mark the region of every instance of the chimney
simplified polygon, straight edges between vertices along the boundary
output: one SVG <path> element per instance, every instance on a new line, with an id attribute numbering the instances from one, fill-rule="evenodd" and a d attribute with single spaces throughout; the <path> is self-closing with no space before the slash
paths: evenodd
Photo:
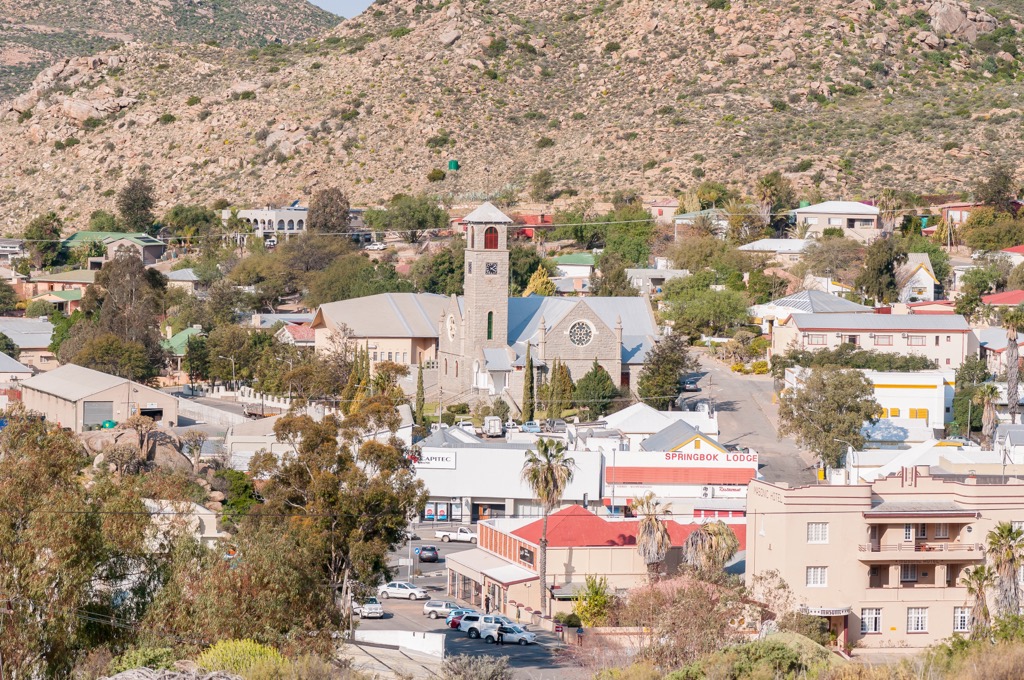
<path id="1" fill-rule="evenodd" d="M 166 332 L 166 337 L 169 341 L 173 336 L 174 334 L 173 328 L 170 324 L 167 324 L 165 334 Z"/>

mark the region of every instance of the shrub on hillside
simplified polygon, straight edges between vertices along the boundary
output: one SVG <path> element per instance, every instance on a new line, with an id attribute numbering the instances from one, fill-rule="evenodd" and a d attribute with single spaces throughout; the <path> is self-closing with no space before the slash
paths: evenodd
<path id="1" fill-rule="evenodd" d="M 224 671 L 244 675 L 254 667 L 259 666 L 263 669 L 274 665 L 283 666 L 285 662 L 284 657 L 274 648 L 260 644 L 250 639 L 243 640 L 223 640 L 216 643 L 200 654 L 196 661 L 200 667 L 209 671 Z"/>

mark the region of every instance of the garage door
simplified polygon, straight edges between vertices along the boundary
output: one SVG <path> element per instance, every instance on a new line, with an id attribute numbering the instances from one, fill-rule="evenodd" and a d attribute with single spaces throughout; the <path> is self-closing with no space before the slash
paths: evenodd
<path id="1" fill-rule="evenodd" d="M 101 424 L 106 420 L 113 420 L 113 401 L 96 401 L 92 402 L 86 401 L 83 405 L 83 424 L 87 426 Z"/>

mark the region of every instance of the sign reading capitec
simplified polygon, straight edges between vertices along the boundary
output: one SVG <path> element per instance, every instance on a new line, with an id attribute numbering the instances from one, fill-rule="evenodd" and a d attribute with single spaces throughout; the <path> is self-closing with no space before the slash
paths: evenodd
<path id="1" fill-rule="evenodd" d="M 447 451 L 442 453 L 425 453 L 421 452 L 414 464 L 415 468 L 438 469 L 456 469 L 456 451 Z"/>

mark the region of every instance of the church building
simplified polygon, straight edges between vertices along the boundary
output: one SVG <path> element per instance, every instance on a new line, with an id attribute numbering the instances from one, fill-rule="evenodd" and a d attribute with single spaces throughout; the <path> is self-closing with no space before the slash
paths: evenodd
<path id="1" fill-rule="evenodd" d="M 649 299 L 638 297 L 509 297 L 509 256 L 508 233 L 512 220 L 488 202 L 466 216 L 466 242 L 463 296 L 452 296 L 439 321 L 437 362 L 442 403 L 493 401 L 501 396 L 517 412 L 522 406 L 526 354 L 528 347 L 536 373 L 534 385 L 545 383 L 547 372 L 556 359 L 568 367 L 574 382 L 590 371 L 595 358 L 620 386 L 632 386 L 659 334 Z"/>

